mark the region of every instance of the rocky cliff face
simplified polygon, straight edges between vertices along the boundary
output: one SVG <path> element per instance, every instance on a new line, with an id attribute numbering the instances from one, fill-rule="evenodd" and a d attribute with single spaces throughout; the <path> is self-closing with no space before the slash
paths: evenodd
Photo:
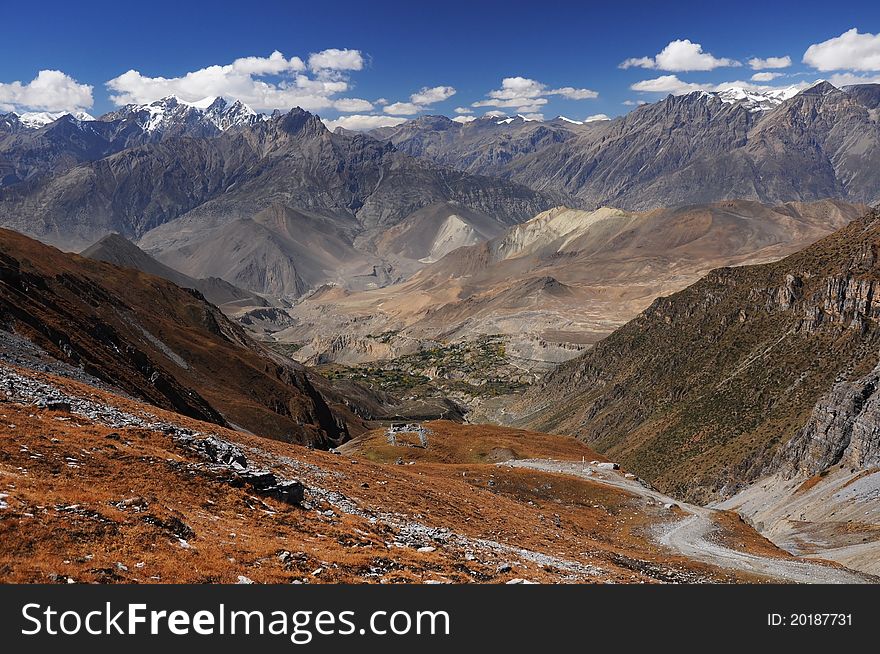
<path id="1" fill-rule="evenodd" d="M 838 464 L 854 469 L 866 469 L 880 465 L 880 369 L 880 361 L 877 366 L 866 376 L 850 381 L 839 381 L 817 403 L 806 425 L 784 446 L 779 455 L 777 466 L 788 475 L 798 474 L 813 475 L 821 473 Z"/>
<path id="2" fill-rule="evenodd" d="M 702 501 L 732 494 L 749 482 L 784 465 L 817 469 L 835 460 L 872 461 L 874 456 L 872 381 L 880 347 L 876 294 L 880 276 L 876 254 L 880 245 L 880 215 L 876 211 L 801 252 L 773 264 L 716 270 L 694 285 L 670 297 L 657 299 L 647 310 L 578 359 L 561 366 L 515 408 L 518 424 L 535 425 L 580 437 L 667 490 Z M 851 425 L 847 415 L 866 421 Z"/>

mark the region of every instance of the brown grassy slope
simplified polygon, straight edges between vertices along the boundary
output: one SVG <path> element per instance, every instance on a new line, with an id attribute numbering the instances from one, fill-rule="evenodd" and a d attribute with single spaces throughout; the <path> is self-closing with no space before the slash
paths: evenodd
<path id="1" fill-rule="evenodd" d="M 12 231 L 0 230 L 0 327 L 17 331 L 60 360 L 79 367 L 112 385 L 156 405 L 220 424 L 228 421 L 269 437 L 302 442 L 333 443 L 343 436 L 329 408 L 300 369 L 258 346 L 238 327 L 195 292 L 184 290 L 159 277 L 61 252 Z"/>
<path id="2" fill-rule="evenodd" d="M 774 451 L 803 425 L 815 403 L 839 376 L 845 378 L 863 375 L 876 365 L 880 333 L 877 322 L 880 311 L 874 299 L 880 276 L 880 215 L 875 211 L 808 248 L 773 264 L 716 270 L 688 289 L 654 302 L 647 310 L 598 344 L 594 350 L 556 370 L 517 405 L 515 424 L 577 436 L 599 451 L 613 457 L 668 492 L 699 501 L 732 491 L 770 469 Z"/>
<path id="3" fill-rule="evenodd" d="M 235 582 L 240 574 L 259 582 L 411 582 L 429 579 L 458 582 L 503 582 L 515 577 L 551 582 L 569 579 L 567 571 L 518 558 L 520 547 L 599 568 L 583 581 L 649 582 L 663 580 L 755 581 L 742 575 L 714 569 L 659 549 L 646 534 L 669 515 L 619 490 L 574 477 L 485 465 L 436 464 L 384 465 L 290 445 L 225 429 L 121 398 L 72 381 L 41 374 L 35 376 L 72 394 L 104 402 L 136 415 L 146 412 L 183 427 L 214 434 L 239 444 L 253 465 L 266 466 L 283 478 L 299 478 L 306 484 L 310 509 L 292 507 L 227 483 L 174 444 L 167 434 L 139 429 L 110 429 L 73 415 L 0 402 L 0 489 L 6 508 L 0 509 L 0 582 L 66 582 Z M 341 495 L 366 513 L 445 528 L 470 539 L 488 539 L 512 549 L 501 552 L 436 543 L 432 553 L 394 544 L 407 538 L 382 517 L 374 522 L 327 505 L 314 491 L 319 488 Z M 751 529 L 740 524 L 726 537 L 748 543 Z M 567 439 L 546 435 L 549 457 Z M 498 567 L 513 562 L 510 571 Z"/>
<path id="4" fill-rule="evenodd" d="M 398 458 L 421 463 L 455 463 L 459 464 L 494 463 L 514 459 L 539 458 L 550 457 L 561 460 L 608 461 L 579 441 L 532 431 L 489 425 L 465 425 L 443 420 L 427 423 L 429 448 L 394 446 L 388 443 L 384 429 L 374 430 L 343 445 L 340 450 L 346 454 L 358 455 L 377 462 L 394 463 Z M 417 446 L 420 442 L 416 436 L 398 435 L 398 443 Z"/>

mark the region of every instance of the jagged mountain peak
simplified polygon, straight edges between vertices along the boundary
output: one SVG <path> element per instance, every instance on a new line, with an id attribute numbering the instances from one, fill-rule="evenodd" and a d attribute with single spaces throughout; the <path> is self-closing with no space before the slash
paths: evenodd
<path id="1" fill-rule="evenodd" d="M 321 134 L 329 131 L 319 117 L 299 107 L 295 107 L 285 114 L 280 117 L 279 124 L 284 131 L 290 134 L 303 133 Z"/>
<path id="2" fill-rule="evenodd" d="M 38 129 L 46 126 L 62 118 L 68 117 L 72 120 L 83 122 L 96 120 L 93 116 L 84 111 L 68 112 L 51 112 L 44 111 L 40 112 L 25 112 L 21 113 L 13 112 L 8 115 L 15 115 L 22 127 L 29 129 Z"/>
<path id="3" fill-rule="evenodd" d="M 839 93 L 842 91 L 829 82 L 824 80 L 820 80 L 815 84 L 800 92 L 803 95 L 809 96 L 816 95 L 826 95 L 834 93 Z"/>
<path id="4" fill-rule="evenodd" d="M 148 103 L 126 105 L 101 117 L 103 121 L 130 120 L 135 122 L 146 132 L 172 133 L 196 131 L 198 136 L 209 136 L 232 128 L 250 125 L 265 119 L 264 114 L 259 114 L 239 100 L 232 100 L 222 97 L 211 96 L 194 101 L 184 100 L 175 95 L 170 95 Z"/>

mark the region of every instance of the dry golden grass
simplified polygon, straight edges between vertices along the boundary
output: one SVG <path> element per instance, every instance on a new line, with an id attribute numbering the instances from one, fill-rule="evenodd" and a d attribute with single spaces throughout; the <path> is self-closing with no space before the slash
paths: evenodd
<path id="1" fill-rule="evenodd" d="M 827 474 L 827 470 L 826 472 L 819 474 L 814 475 L 805 480 L 803 483 L 801 483 L 795 491 L 795 494 L 805 492 L 809 490 L 817 485 L 824 479 Z"/>
<path id="2" fill-rule="evenodd" d="M 526 430 L 489 425 L 468 425 L 442 420 L 427 422 L 424 426 L 430 431 L 427 448 L 418 447 L 418 438 L 411 437 L 398 438 L 398 442 L 408 444 L 395 446 L 388 444 L 384 429 L 373 430 L 343 445 L 340 450 L 348 454 L 362 456 L 372 461 L 394 463 L 398 458 L 423 463 L 495 463 L 513 459 L 542 458 L 553 458 L 563 460 L 608 460 L 575 439 Z"/>
<path id="3" fill-rule="evenodd" d="M 216 427 L 109 394 L 69 380 L 33 374 L 73 394 L 91 397 L 135 414 L 149 413 L 160 419 L 239 443 L 253 464 L 268 467 L 284 478 L 300 477 L 307 487 L 342 493 L 364 511 L 384 513 L 432 527 L 445 527 L 466 539 L 488 539 L 510 548 L 508 552 L 493 552 L 449 542 L 428 553 L 393 545 L 402 535 L 383 519 L 373 522 L 318 501 L 313 510 L 292 507 L 236 486 L 202 468 L 165 433 L 136 429 L 112 430 L 75 416 L 0 402 L 0 493 L 6 494 L 7 508 L 0 510 L 0 582 L 172 582 L 176 583 L 235 582 L 240 574 L 263 583 L 400 582 L 438 581 L 500 583 L 517 576 L 549 583 L 570 579 L 565 570 L 521 560 L 514 552 L 520 548 L 599 567 L 603 572 L 583 581 L 652 582 L 680 573 L 721 581 L 745 581 L 749 579 L 684 559 L 656 547 L 646 530 L 670 517 L 626 493 L 584 479 L 482 463 L 495 448 L 512 449 L 518 456 L 595 457 L 581 444 L 568 438 L 503 429 L 432 422 L 431 453 L 436 459 L 403 466 L 371 461 L 357 454 L 336 455 Z M 746 525 L 730 525 L 734 535 L 748 545 Z M 498 571 L 499 564 L 515 562 L 512 570 Z"/>

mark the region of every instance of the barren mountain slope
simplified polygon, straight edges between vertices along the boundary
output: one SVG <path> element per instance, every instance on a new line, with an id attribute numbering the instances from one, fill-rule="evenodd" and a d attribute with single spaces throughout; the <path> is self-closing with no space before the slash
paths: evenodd
<path id="1" fill-rule="evenodd" d="M 345 437 L 345 432 L 299 366 L 262 348 L 197 292 L 185 290 L 159 277 L 61 252 L 16 233 L 0 229 L 0 333 L 5 335 L 2 359 L 15 361 L 21 347 L 27 351 L 35 345 L 43 350 L 48 361 L 56 360 L 149 403 L 220 424 L 235 424 L 273 438 L 330 445 Z"/>
<path id="2" fill-rule="evenodd" d="M 878 364 L 876 285 L 880 282 L 880 214 L 874 210 L 834 234 L 774 264 L 717 269 L 696 284 L 669 297 L 660 298 L 636 318 L 597 344 L 590 352 L 561 366 L 522 398 L 504 418 L 515 423 L 577 436 L 599 451 L 615 457 L 669 493 L 702 501 L 732 495 L 755 479 L 775 471 L 819 473 L 833 465 L 868 466 L 877 458 L 877 438 L 862 437 L 827 422 L 855 397 L 867 398 L 858 388 L 874 388 L 864 380 Z M 825 393 L 837 393 L 841 407 L 830 412 L 818 403 Z"/>
<path id="3" fill-rule="evenodd" d="M 125 238 L 117 234 L 110 234 L 81 252 L 81 256 L 113 264 L 121 267 L 130 268 L 166 279 L 183 288 L 192 288 L 199 291 L 210 302 L 219 306 L 229 303 L 242 304 L 248 306 L 268 306 L 266 300 L 255 294 L 234 286 L 218 277 L 213 277 L 196 279 L 169 267 L 151 257 Z"/>
<path id="4" fill-rule="evenodd" d="M 369 434 L 343 456 L 288 445 L 187 418 L 62 378 L 0 365 L 0 385 L 14 389 L 0 396 L 0 563 L 5 582 L 287 583 L 536 582 L 632 583 L 657 582 L 867 581 L 871 578 L 836 567 L 803 562 L 780 551 L 731 514 L 712 512 L 706 523 L 710 536 L 662 544 L 660 535 L 683 523 L 684 511 L 659 503 L 650 491 L 617 471 L 599 470 L 590 478 L 592 451 L 571 439 L 501 428 L 429 423 L 429 453 L 437 449 L 443 460 L 415 460 L 420 448 L 396 447 L 411 466 L 370 461 L 386 443 L 382 433 Z M 501 453 L 510 465 L 520 456 L 558 456 L 578 474 L 503 465 L 468 453 L 468 444 L 490 453 Z M 34 407 L 33 401 L 50 394 L 60 402 L 53 408 Z M 696 546 L 695 557 L 680 553 L 681 545 Z M 712 554 L 714 562 L 703 562 L 704 552 Z"/>
<path id="5" fill-rule="evenodd" d="M 486 117 L 461 126 L 438 117 L 428 117 L 376 132 L 410 153 L 467 170 L 517 181 L 535 189 L 560 191 L 580 199 L 588 207 L 608 205 L 634 210 L 735 199 L 750 199 L 772 204 L 794 201 L 812 201 L 830 197 L 871 204 L 880 200 L 880 134 L 876 85 L 861 85 L 839 89 L 824 81 L 785 100 L 756 107 L 732 93 L 696 91 L 642 106 L 616 119 L 577 126 L 554 123 L 524 123 L 520 118 L 507 123 Z"/>
<path id="6" fill-rule="evenodd" d="M 341 259 L 351 259 L 369 274 L 373 263 L 381 265 L 381 259 L 367 251 L 358 256 L 352 249 L 356 237 L 376 235 L 424 207 L 451 202 L 505 224 L 513 224 L 563 200 L 563 195 L 538 193 L 515 183 L 467 174 L 404 155 L 389 144 L 361 135 L 331 134 L 318 117 L 297 108 L 290 112 L 209 138 L 177 138 L 132 147 L 74 167 L 57 175 L 0 188 L 0 223 L 60 247 L 80 250 L 113 231 L 122 234 L 162 261 L 166 252 L 171 266 L 193 277 L 231 275 L 226 280 L 254 291 L 296 295 L 315 284 L 338 279 L 326 271 Z M 246 255 L 222 249 L 220 260 L 231 259 L 232 269 L 215 271 L 195 252 L 206 243 L 214 251 L 224 242 L 224 229 L 233 229 L 238 243 L 252 240 L 256 246 Z M 289 214 L 295 228 L 306 231 L 300 240 L 290 238 L 282 224 L 267 225 L 265 211 Z M 281 266 L 267 279 L 259 271 L 274 264 Z M 310 250 L 317 261 L 302 255 L 302 249 Z"/>
<path id="7" fill-rule="evenodd" d="M 296 323 L 274 335 L 279 340 L 304 345 L 295 355 L 302 361 L 351 363 L 397 356 L 418 350 L 420 343 L 472 338 L 480 334 L 508 334 L 508 352 L 530 366 L 567 359 L 636 315 L 658 296 L 677 291 L 719 265 L 737 265 L 775 260 L 807 245 L 863 213 L 865 208 L 838 202 L 796 203 L 774 207 L 740 201 L 635 214 L 608 208 L 590 212 L 560 208 L 545 212 L 487 242 L 457 249 L 402 283 L 357 294 L 327 289 L 297 304 L 289 312 Z"/>

